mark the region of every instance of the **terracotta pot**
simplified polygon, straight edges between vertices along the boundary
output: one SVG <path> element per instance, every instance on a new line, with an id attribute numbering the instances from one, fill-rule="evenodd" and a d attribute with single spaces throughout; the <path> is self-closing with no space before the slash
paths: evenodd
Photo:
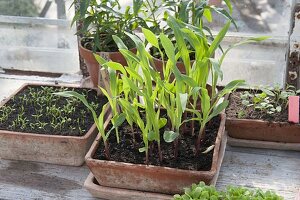
<path id="1" fill-rule="evenodd" d="M 95 138 L 97 134 L 97 129 L 95 123 L 88 131 L 84 136 L 76 137 L 78 136 L 66 136 L 52 135 L 38 134 L 0 130 L 0 158 L 6 159 L 17 160 L 21 160 L 42 162 L 55 164 L 66 165 L 79 166 L 83 164 L 85 160 L 84 159 L 86 153 L 89 149 Z M 23 90 L 30 85 L 41 85 L 39 84 L 25 84 L 8 98 L 0 104 L 0 108 L 2 106 L 18 93 Z M 43 85 L 54 86 L 58 85 L 43 84 Z M 70 87 L 68 84 L 63 86 Z"/>
<path id="2" fill-rule="evenodd" d="M 84 60 L 85 64 L 87 65 L 87 69 L 89 73 L 94 87 L 97 87 L 98 85 L 99 71 L 99 64 L 95 58 L 92 51 L 87 49 L 83 47 L 81 43 L 82 43 L 83 37 L 79 42 L 79 51 L 80 55 Z M 95 52 L 105 58 L 121 64 L 124 66 L 128 65 L 127 64 L 126 60 L 122 54 L 118 51 L 119 52 Z M 131 51 L 135 53 L 136 51 L 135 47 L 134 49 L 131 49 Z"/>
<path id="3" fill-rule="evenodd" d="M 285 143 L 300 143 L 300 124 L 294 124 L 286 122 L 273 122 L 260 120 L 250 119 L 244 119 L 228 118 L 227 116 L 226 123 L 226 130 L 228 131 L 228 135 L 233 138 L 260 141 L 280 142 Z M 227 99 L 231 97 L 228 94 L 225 98 Z M 244 90 L 237 90 L 240 91 L 246 91 Z"/>
<path id="4" fill-rule="evenodd" d="M 211 170 L 207 171 L 196 171 L 177 169 L 173 168 L 139 164 L 135 164 L 120 162 L 92 159 L 99 145 L 103 145 L 100 136 L 98 136 L 86 156 L 86 162 L 88 166 L 98 182 L 102 186 L 135 190 L 158 193 L 171 194 L 181 193 L 184 187 L 188 187 L 193 183 L 198 183 L 199 181 L 203 181 L 208 184 L 213 180 L 217 173 L 220 166 L 218 164 L 220 145 L 223 138 L 225 126 L 225 114 L 220 114 L 221 121 L 216 140 L 215 145 Z M 110 122 L 107 120 L 105 126 Z"/>
<path id="5" fill-rule="evenodd" d="M 292 143 L 300 143 L 300 124 L 292 124 L 285 122 L 269 122 L 260 120 L 244 119 L 237 119 L 227 118 L 226 123 L 226 130 L 228 131 L 228 135 L 233 138 L 252 140 L 267 141 L 275 142 Z"/>

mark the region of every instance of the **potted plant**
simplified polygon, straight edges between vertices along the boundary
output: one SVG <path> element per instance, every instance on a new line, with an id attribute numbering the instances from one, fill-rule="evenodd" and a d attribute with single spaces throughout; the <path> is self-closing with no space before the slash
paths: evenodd
<path id="1" fill-rule="evenodd" d="M 169 15 L 182 22 L 183 23 L 188 24 L 188 28 L 193 30 L 197 30 L 199 40 L 201 48 L 208 49 L 211 43 L 214 39 L 210 29 L 206 24 L 203 19 L 206 19 L 207 22 L 212 22 L 212 10 L 220 14 L 230 21 L 237 27 L 235 23 L 230 14 L 232 13 L 232 6 L 230 1 L 225 1 L 229 11 L 229 13 L 226 9 L 213 6 L 206 1 L 187 1 L 177 0 L 175 1 L 168 1 L 163 4 L 167 11 L 165 11 L 165 19 L 167 19 Z M 155 46 L 152 44 L 149 45 L 150 52 L 153 57 L 154 65 L 156 69 L 160 72 L 163 78 L 164 66 L 167 64 L 165 59 L 166 55 L 164 48 Z M 190 56 L 191 63 L 188 67 L 185 62 L 180 58 L 176 63 L 177 67 L 181 73 L 188 73 L 190 70 L 186 68 L 191 68 L 194 61 L 203 59 L 208 55 L 195 55 L 195 47 L 188 43 L 187 42 L 186 50 L 188 50 L 188 56 Z M 162 27 L 158 33 L 163 32 L 172 40 L 173 44 L 178 44 L 175 38 L 176 33 L 173 32 L 173 27 L 172 29 L 168 23 L 163 27 Z M 210 55 L 213 59 L 214 54 Z M 210 61 L 206 64 L 211 65 Z M 181 49 L 181 47 L 178 48 Z"/>
<path id="2" fill-rule="evenodd" d="M 226 111 L 227 117 L 226 128 L 230 137 L 232 137 L 234 143 L 243 145 L 260 147 L 263 148 L 270 148 L 291 149 L 298 150 L 296 143 L 300 143 L 300 124 L 288 123 L 288 97 L 299 95 L 300 91 L 291 86 L 288 86 L 282 90 L 279 86 L 273 87 L 262 86 L 255 89 L 237 91 L 231 95 L 229 97 L 230 104 Z"/>
<path id="3" fill-rule="evenodd" d="M 170 194 L 174 194 L 196 181 L 204 181 L 209 184 L 217 173 L 220 148 L 224 133 L 224 108 L 229 104 L 227 100 L 221 101 L 223 97 L 245 82 L 241 80 L 232 81 L 221 90 L 210 97 L 206 88 L 208 77 L 213 75 L 216 82 L 221 76 L 219 65 L 211 69 L 203 67 L 198 67 L 196 72 L 201 72 L 201 76 L 188 76 L 180 72 L 175 65 L 180 56 L 186 63 L 190 62 L 189 58 L 184 51 L 177 51 L 178 46 L 174 46 L 169 38 L 163 32 L 159 36 L 159 41 L 151 31 L 143 29 L 147 41 L 156 44 L 160 41 L 166 52 L 168 58 L 164 79 L 162 79 L 158 72 L 151 67 L 152 58 L 147 51 L 144 44 L 137 36 L 126 33 L 134 42 L 137 48 L 137 55 L 124 48 L 125 44 L 117 36 L 113 37 L 119 46 L 119 50 L 127 60 L 128 65 L 125 69 L 121 64 L 112 61 L 108 62 L 96 54 L 96 58 L 103 67 L 107 68 L 109 76 L 109 88 L 100 88 L 109 100 L 105 107 L 110 106 L 112 112 L 107 121 L 100 114 L 96 122 L 100 134 L 86 156 L 86 163 L 101 186 Z M 178 37 L 190 37 L 193 43 L 197 44 L 196 33 L 190 30 L 187 34 L 185 29 L 179 28 L 175 18 L 170 17 L 169 21 Z M 218 46 L 227 31 L 222 29 L 206 53 L 208 61 L 211 54 Z M 78 95 L 67 92 L 60 93 L 60 95 L 78 97 Z M 194 103 L 201 98 L 201 107 L 199 111 Z M 212 86 L 214 91 L 217 83 L 213 82 Z M 174 80 L 170 81 L 171 74 L 175 76 Z M 116 71 L 120 72 L 121 76 L 116 76 Z M 188 124 L 187 128 L 183 128 L 183 124 Z M 196 61 L 194 65 L 201 65 Z M 193 126 L 190 121 L 195 121 Z"/>
<path id="4" fill-rule="evenodd" d="M 75 99 L 67 99 L 56 96 L 52 93 L 68 90 L 73 90 L 82 95 L 86 96 L 97 114 L 101 113 L 102 105 L 108 100 L 104 97 L 98 97 L 95 90 L 65 85 L 52 85 L 46 84 L 42 85 L 34 84 L 25 84 L 7 99 L 0 104 L 0 157 L 4 159 L 25 160 L 43 162 L 56 164 L 80 166 L 84 163 L 84 157 L 97 134 L 97 130 L 93 118 L 85 106 L 79 101 Z"/>
<path id="5" fill-rule="evenodd" d="M 118 0 L 105 0 L 101 1 L 93 0 L 89 1 L 79 0 L 80 4 L 80 8 L 76 12 L 72 23 L 80 20 L 81 26 L 77 33 L 81 38 L 79 42 L 79 52 L 86 64 L 94 87 L 98 85 L 99 64 L 95 59 L 93 53 L 97 53 L 108 60 L 112 60 L 120 63 L 125 66 L 126 62 L 124 58 L 118 49 L 112 38 L 112 35 L 116 35 L 122 39 L 129 49 L 136 50 L 132 49 L 134 45 L 130 39 L 124 34 L 125 31 L 132 33 L 138 26 L 138 25 L 143 23 L 143 19 L 138 16 L 142 4 L 138 1 L 134 1 L 134 4 L 132 8 L 128 6 L 125 11 L 121 11 L 121 7 Z"/>

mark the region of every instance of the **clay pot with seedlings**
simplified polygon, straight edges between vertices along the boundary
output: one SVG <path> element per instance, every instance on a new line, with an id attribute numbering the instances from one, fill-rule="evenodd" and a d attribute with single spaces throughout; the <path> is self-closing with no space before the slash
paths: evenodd
<path id="1" fill-rule="evenodd" d="M 106 121 L 101 114 L 95 121 L 99 131 L 99 135 L 85 158 L 87 164 L 100 186 L 111 188 L 119 188 L 149 192 L 172 194 L 179 192 L 185 187 L 191 184 L 202 180 L 208 184 L 215 178 L 219 169 L 224 149 L 221 145 L 224 135 L 225 116 L 222 112 L 228 104 L 227 100 L 222 101 L 223 97 L 245 82 L 241 80 L 236 80 L 229 83 L 220 91 L 210 96 L 206 88 L 208 77 L 213 77 L 212 86 L 213 92 L 221 75 L 220 65 L 227 51 L 219 62 L 209 57 L 218 48 L 230 25 L 230 20 L 221 30 L 203 57 L 196 59 L 194 65 L 202 66 L 190 68 L 191 73 L 183 74 L 176 68 L 176 61 L 180 58 L 189 65 L 190 61 L 187 53 L 185 39 L 190 38 L 193 45 L 198 44 L 203 38 L 195 37 L 198 33 L 186 28 L 179 28 L 178 21 L 171 16 L 168 21 L 176 33 L 176 41 L 180 42 L 175 46 L 163 32 L 158 37 L 148 29 L 142 29 L 146 41 L 159 48 L 160 44 L 166 50 L 167 60 L 163 79 L 158 72 L 151 67 L 152 59 L 141 40 L 133 34 L 126 33 L 133 41 L 137 48 L 137 55 L 130 52 L 116 35 L 112 38 L 118 43 L 119 50 L 124 56 L 129 66 L 125 68 L 118 63 L 96 56 L 100 64 L 108 70 L 109 78 L 109 88 L 101 88 L 102 93 L 108 98 L 108 102 L 104 107 L 110 107 L 111 115 Z M 201 99 L 201 110 L 196 109 L 195 102 Z M 64 92 L 60 95 L 78 97 L 78 95 Z M 203 53 L 202 49 L 196 48 L 196 55 Z M 169 80 L 172 75 L 176 76 L 174 81 Z M 189 124 L 186 129 L 181 129 L 185 124 Z M 123 76 L 116 76 L 117 70 Z M 213 62 L 213 64 L 208 64 L 204 62 Z"/>
<path id="2" fill-rule="evenodd" d="M 68 99 L 56 96 L 52 93 L 68 90 L 72 90 L 86 97 L 97 114 L 101 112 L 102 106 L 107 101 L 106 97 L 97 97 L 97 91 L 89 89 L 66 86 L 50 85 L 26 84 L 0 104 L 0 157 L 4 159 L 20 160 L 35 161 L 56 164 L 80 166 L 84 163 L 84 157 L 95 138 L 97 134 L 97 129 L 92 116 L 86 107 L 79 100 L 73 99 Z"/>
<path id="3" fill-rule="evenodd" d="M 298 150 L 300 149 L 296 147 L 297 143 L 300 143 L 300 125 L 298 122 L 297 124 L 288 122 L 288 100 L 289 96 L 295 96 L 300 94 L 300 91 L 291 86 L 287 86 L 284 90 L 277 86 L 275 87 L 268 87 L 262 86 L 255 89 L 237 91 L 229 96 L 229 106 L 226 111 L 227 115 L 226 129 L 228 130 L 228 134 L 236 144 L 246 145 L 246 141 L 250 146 L 253 145 L 264 148 L 284 148 Z"/>
<path id="4" fill-rule="evenodd" d="M 126 31 L 132 33 L 143 20 L 138 15 L 142 5 L 138 1 L 134 1 L 134 9 L 127 7 L 126 11 L 121 11 L 121 7 L 118 0 L 110 0 L 98 1 L 94 0 L 90 1 L 86 1 L 80 0 L 81 4 L 80 9 L 76 11 L 73 22 L 78 21 L 82 24 L 79 30 L 76 34 L 80 36 L 79 47 L 79 52 L 87 66 L 88 71 L 91 77 L 91 80 L 94 86 L 97 87 L 99 74 L 99 64 L 94 57 L 94 52 L 109 60 L 120 63 L 124 66 L 127 65 L 123 56 L 118 50 L 117 46 L 113 40 L 111 35 L 116 35 L 122 39 L 129 49 L 130 49 L 134 52 L 137 50 L 132 49 L 134 45 L 130 39 L 123 33 Z"/>
<path id="5" fill-rule="evenodd" d="M 179 58 L 176 62 L 176 66 L 181 73 L 189 75 L 191 70 L 189 70 L 192 66 L 196 59 L 202 59 L 195 56 L 206 57 L 209 55 L 200 55 L 202 54 L 195 55 L 195 48 L 202 48 L 204 52 L 208 52 L 209 47 L 211 43 L 214 39 L 212 34 L 210 28 L 204 25 L 203 19 L 205 18 L 206 21 L 211 22 L 212 20 L 212 10 L 220 14 L 230 21 L 237 27 L 235 23 L 230 14 L 232 13 L 232 6 L 229 1 L 225 1 L 229 12 L 226 9 L 213 6 L 206 1 L 176 1 L 174 2 L 166 2 L 164 5 L 167 10 L 171 13 L 174 12 L 174 18 L 176 18 L 179 27 L 182 28 L 185 26 L 183 23 L 188 24 L 186 28 L 197 31 L 198 33 L 197 37 L 203 37 L 205 34 L 205 40 L 201 40 L 201 43 L 197 44 L 192 44 L 189 42 L 187 42 L 186 49 L 185 48 L 186 54 L 184 57 L 189 57 L 190 63 L 186 63 L 183 59 Z M 162 47 L 158 47 L 151 44 L 149 48 L 150 49 L 150 53 L 153 57 L 153 65 L 158 72 L 160 72 L 161 76 L 164 77 L 164 67 L 167 61 L 166 50 Z M 173 44 L 178 44 L 177 38 L 174 36 L 179 33 L 173 32 L 174 28 L 171 24 L 167 23 L 158 33 L 163 32 L 170 38 Z M 212 58 L 214 57 L 214 53 L 208 56 Z M 188 41 L 192 38 L 184 38 Z M 177 48 L 180 49 L 181 45 Z M 192 45 L 198 45 L 196 47 Z M 189 64 L 189 66 L 185 65 Z M 172 78 L 174 79 L 174 75 Z"/>

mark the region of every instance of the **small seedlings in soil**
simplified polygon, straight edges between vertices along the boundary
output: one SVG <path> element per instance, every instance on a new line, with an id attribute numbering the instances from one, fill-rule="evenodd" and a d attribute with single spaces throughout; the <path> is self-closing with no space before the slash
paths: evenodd
<path id="1" fill-rule="evenodd" d="M 21 132 L 58 135 L 67 135 L 80 136 L 84 135 L 94 122 L 89 110 L 77 99 L 68 99 L 54 95 L 53 93 L 68 90 L 74 90 L 85 96 L 92 104 L 97 113 L 101 113 L 102 105 L 106 102 L 106 98 L 97 97 L 97 92 L 93 90 L 81 88 L 70 88 L 46 86 L 28 86 L 8 101 L 5 105 L 0 108 L 0 129 Z"/>

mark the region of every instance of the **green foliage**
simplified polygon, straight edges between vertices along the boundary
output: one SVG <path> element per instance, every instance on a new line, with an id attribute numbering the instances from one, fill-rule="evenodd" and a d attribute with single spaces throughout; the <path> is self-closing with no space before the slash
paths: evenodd
<path id="1" fill-rule="evenodd" d="M 287 109 L 288 103 L 288 97 L 291 96 L 295 96 L 300 93 L 300 90 L 296 91 L 296 89 L 292 86 L 288 86 L 284 89 L 282 89 L 278 86 L 272 87 L 265 86 L 261 86 L 256 89 L 248 91 L 243 92 L 241 95 L 242 104 L 247 107 L 252 107 L 256 110 L 262 111 L 262 112 L 266 114 L 271 115 L 275 113 L 279 113 L 283 110 Z"/>
<path id="2" fill-rule="evenodd" d="M 80 3 L 80 9 L 76 11 L 72 24 L 76 21 L 80 21 L 82 24 L 82 26 L 77 34 L 87 39 L 84 41 L 85 47 L 96 52 L 96 51 L 107 52 L 117 51 L 117 47 L 112 38 L 112 35 L 116 35 L 124 41 L 130 48 L 134 45 L 125 34 L 125 32 L 131 32 L 136 29 L 139 25 L 143 24 L 144 20 L 138 16 L 142 5 L 140 0 L 135 0 L 133 6 L 133 7 L 128 6 L 123 12 L 118 0 L 103 0 L 99 1 L 95 0 L 74 0 L 73 5 L 76 1 Z"/>
<path id="3" fill-rule="evenodd" d="M 283 200 L 283 198 L 272 191 L 267 191 L 265 192 L 260 189 L 249 189 L 242 187 L 238 187 L 230 186 L 224 191 L 217 191 L 215 187 L 213 186 L 208 186 L 203 182 L 198 183 L 200 184 L 194 184 L 189 188 L 185 188 L 184 190 L 184 194 L 180 195 L 178 194 L 174 195 L 173 199 L 176 200 Z"/>

